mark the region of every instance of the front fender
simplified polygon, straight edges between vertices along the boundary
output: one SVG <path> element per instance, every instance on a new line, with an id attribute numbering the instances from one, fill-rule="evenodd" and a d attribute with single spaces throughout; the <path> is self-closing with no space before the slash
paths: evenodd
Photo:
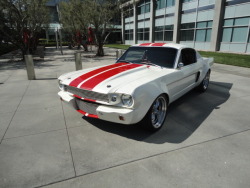
<path id="1" fill-rule="evenodd" d="M 163 93 L 167 94 L 167 91 L 162 91 L 164 90 L 155 83 L 157 82 L 151 82 L 149 83 L 148 83 L 136 88 L 134 91 L 133 95 L 134 101 L 134 109 L 138 109 L 138 112 L 141 114 L 137 114 L 138 120 L 141 121 L 144 117 L 150 108 L 156 98 Z"/>

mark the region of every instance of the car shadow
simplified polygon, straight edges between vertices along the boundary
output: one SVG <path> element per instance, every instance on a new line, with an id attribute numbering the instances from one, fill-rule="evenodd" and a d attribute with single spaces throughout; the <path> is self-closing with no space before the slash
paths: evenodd
<path id="1" fill-rule="evenodd" d="M 196 129 L 206 120 L 211 113 L 213 111 L 220 108 L 220 105 L 226 102 L 230 97 L 230 90 L 234 84 L 229 83 L 215 82 L 211 81 L 208 89 L 205 93 L 201 93 L 195 90 L 191 91 L 176 101 L 171 104 L 168 109 L 168 114 L 164 126 L 158 131 L 153 133 L 143 129 L 141 125 L 126 125 L 108 122 L 106 121 L 84 117 L 83 118 L 94 126 L 104 131 L 115 134 L 135 140 L 140 141 L 151 143 L 160 144 L 168 142 L 169 143 L 180 143 L 184 141 L 193 134 Z"/>

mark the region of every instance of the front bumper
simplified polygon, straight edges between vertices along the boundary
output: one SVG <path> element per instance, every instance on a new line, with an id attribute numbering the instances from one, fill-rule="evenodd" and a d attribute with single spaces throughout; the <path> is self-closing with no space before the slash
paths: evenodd
<path id="1" fill-rule="evenodd" d="M 124 124 L 134 124 L 138 122 L 143 118 L 139 115 L 138 110 L 112 106 L 105 105 L 99 104 L 98 105 L 96 109 L 96 114 L 90 114 L 88 113 L 88 109 L 79 109 L 78 104 L 77 106 L 76 98 L 70 95 L 67 92 L 61 91 L 57 94 L 60 96 L 61 100 L 67 104 L 72 107 L 80 113 L 88 117 L 96 118 L 112 122 Z"/>

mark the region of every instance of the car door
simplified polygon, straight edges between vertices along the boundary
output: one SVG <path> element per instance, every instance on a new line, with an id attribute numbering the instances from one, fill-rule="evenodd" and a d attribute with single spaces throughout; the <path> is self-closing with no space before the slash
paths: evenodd
<path id="1" fill-rule="evenodd" d="M 169 89 L 174 100 L 178 98 L 184 94 L 192 89 L 195 85 L 200 75 L 201 63 L 200 61 L 197 61 L 196 52 L 194 49 L 189 48 L 185 48 L 181 50 L 181 52 L 178 63 L 179 67 L 177 67 L 177 71 L 175 73 L 175 79 L 172 83 L 168 85 Z"/>

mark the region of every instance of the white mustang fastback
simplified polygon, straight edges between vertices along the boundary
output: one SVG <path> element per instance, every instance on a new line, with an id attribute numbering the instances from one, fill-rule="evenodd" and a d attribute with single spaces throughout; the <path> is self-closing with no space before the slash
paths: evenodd
<path id="1" fill-rule="evenodd" d="M 85 116 L 123 124 L 135 124 L 140 122 L 145 128 L 154 131 L 159 130 L 163 125 L 166 117 L 168 105 L 194 88 L 198 88 L 202 92 L 206 91 L 208 87 L 211 70 L 210 68 L 213 63 L 213 58 L 202 58 L 199 53 L 193 49 L 183 45 L 177 44 L 155 43 L 145 43 L 132 46 L 113 64 L 105 66 L 98 67 L 67 73 L 62 75 L 58 78 L 60 90 L 58 94 L 63 101 L 69 104 L 76 110 Z"/>

